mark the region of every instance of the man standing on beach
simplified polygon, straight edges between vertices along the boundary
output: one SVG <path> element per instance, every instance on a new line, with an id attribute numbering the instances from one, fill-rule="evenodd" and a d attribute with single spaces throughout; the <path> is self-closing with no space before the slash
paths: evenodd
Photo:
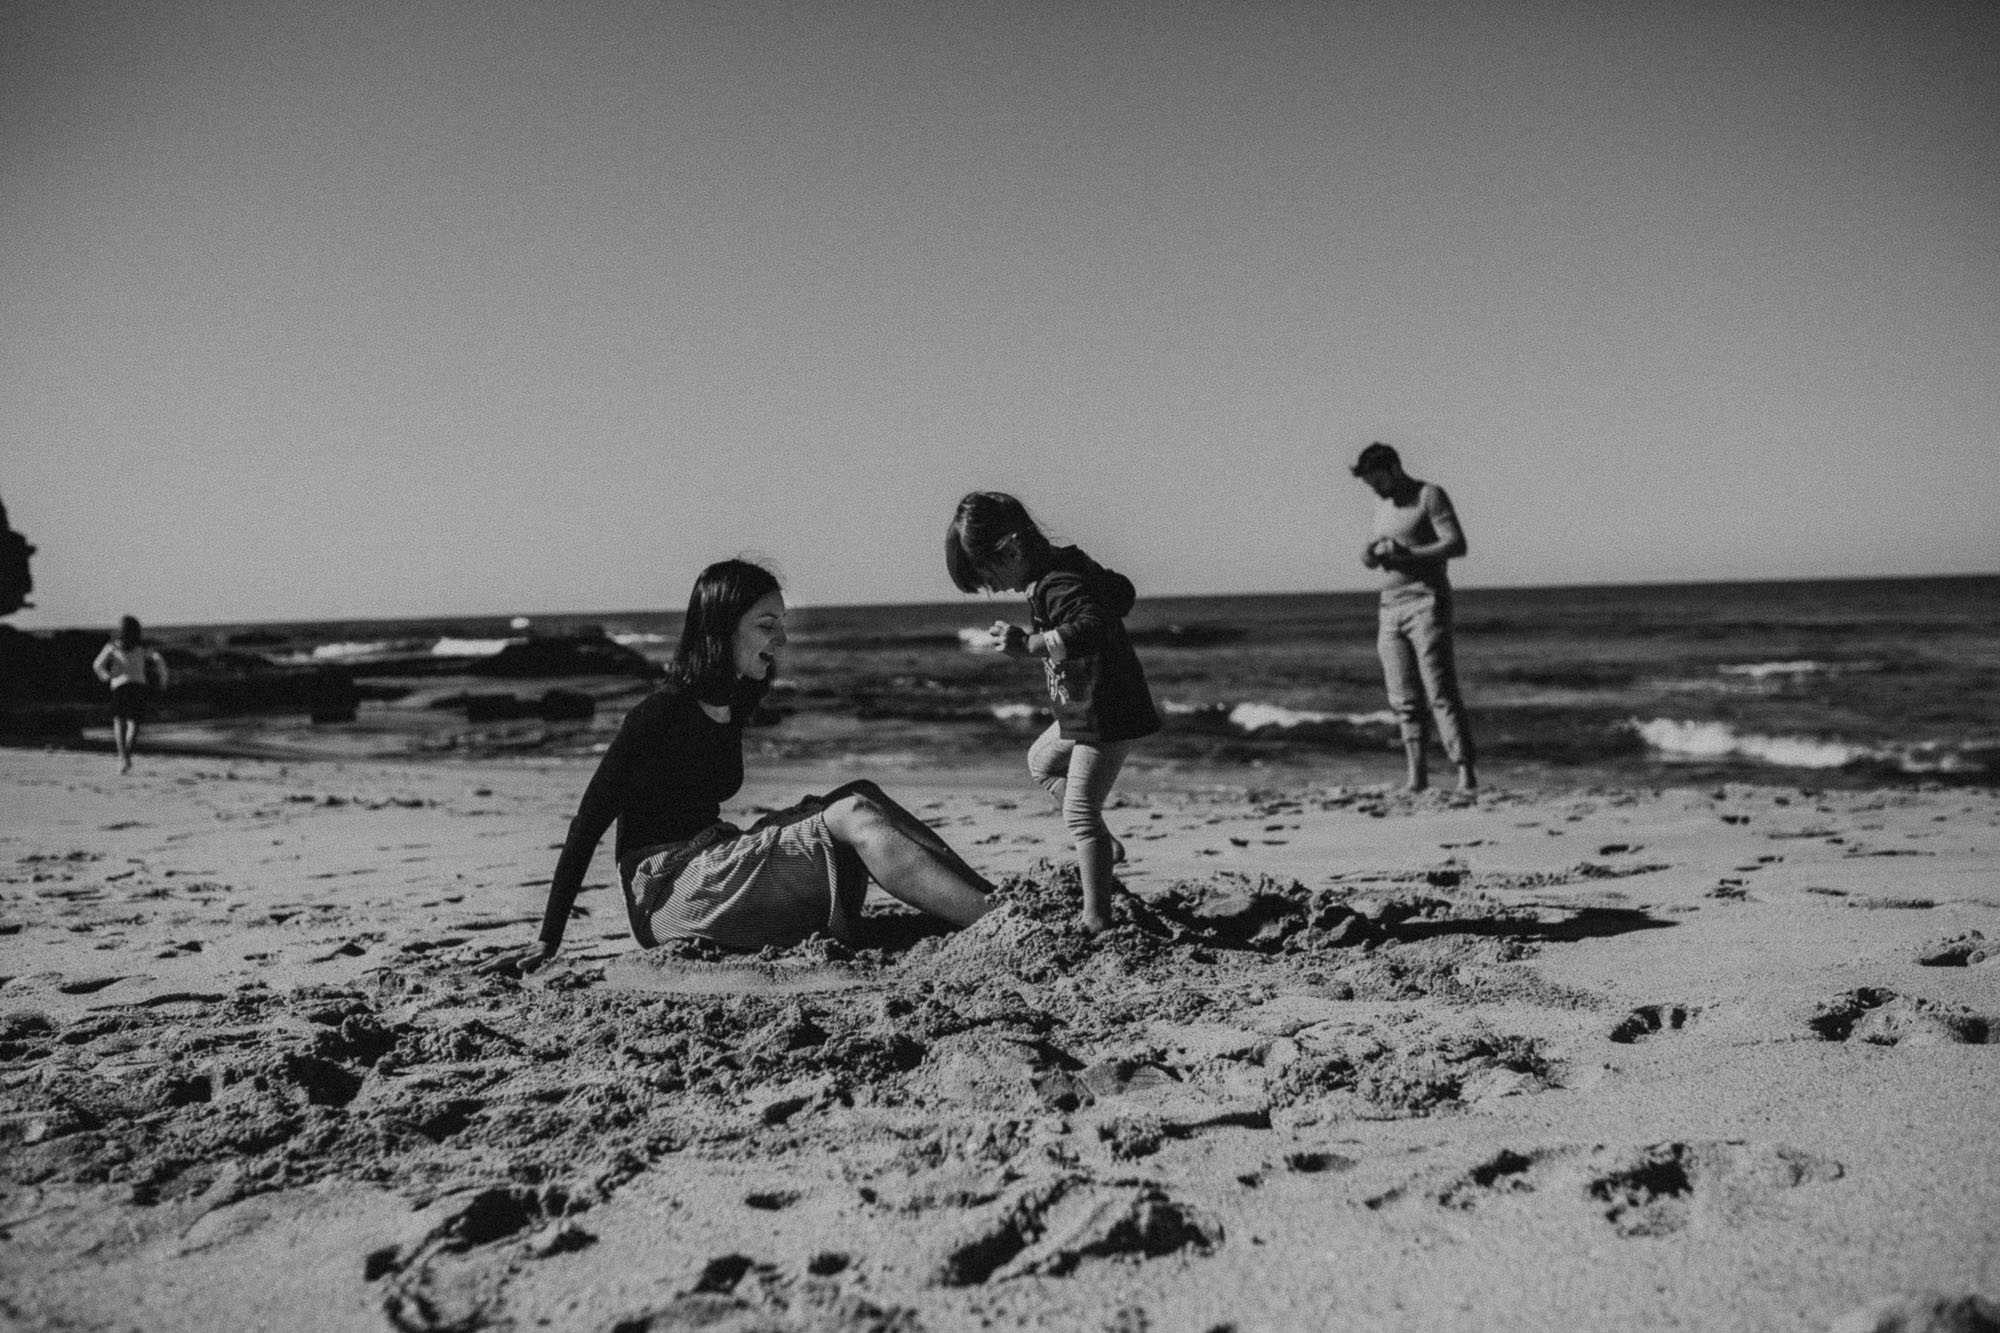
<path id="1" fill-rule="evenodd" d="M 1444 489 L 1405 474 L 1396 449 L 1376 441 L 1363 450 L 1351 471 L 1380 497 L 1374 513 L 1373 537 L 1361 555 L 1364 566 L 1383 572 L 1377 642 L 1391 708 L 1397 716 L 1407 763 L 1407 790 L 1427 787 L 1425 704 L 1436 720 L 1439 738 L 1457 770 L 1460 791 L 1476 788 L 1475 755 L 1456 676 L 1453 651 L 1451 591 L 1445 564 L 1467 553 L 1466 538 Z"/>

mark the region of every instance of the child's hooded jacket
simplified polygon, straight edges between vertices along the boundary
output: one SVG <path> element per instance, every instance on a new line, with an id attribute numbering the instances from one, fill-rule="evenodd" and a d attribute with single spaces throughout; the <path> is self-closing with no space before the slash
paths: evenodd
<path id="1" fill-rule="evenodd" d="M 1161 721 L 1122 620 L 1136 604 L 1136 590 L 1129 578 L 1101 566 L 1077 547 L 1056 548 L 1051 566 L 1028 592 L 1033 626 L 1047 644 L 1046 673 L 1052 709 L 1064 739 L 1088 743 L 1106 743 L 1139 739 L 1160 729 Z"/>

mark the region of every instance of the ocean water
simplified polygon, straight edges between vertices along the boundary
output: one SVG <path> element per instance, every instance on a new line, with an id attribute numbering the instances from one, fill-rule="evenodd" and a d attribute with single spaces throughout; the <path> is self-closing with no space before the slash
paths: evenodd
<path id="1" fill-rule="evenodd" d="M 2000 782 L 2000 576 L 1916 579 L 1458 590 L 1458 664 L 1477 742 L 1487 768 L 1564 769 L 1659 782 L 1735 777 L 1802 782 L 1905 781 Z M 1149 763 L 1387 773 L 1399 752 L 1375 654 L 1372 593 L 1144 598 L 1128 622 L 1168 726 L 1141 748 Z M 1011 754 L 1047 722 L 1039 668 L 978 649 L 994 618 L 1026 619 L 1018 597 L 967 598 L 934 604 L 795 608 L 780 684 L 755 744 L 779 757 L 930 749 L 954 760 Z M 206 640 L 256 647 L 277 659 L 360 663 L 391 653 L 476 657 L 526 633 L 566 633 L 591 624 L 659 662 L 671 655 L 680 614 L 642 611 L 536 617 L 525 625 L 499 617 L 204 628 Z"/>

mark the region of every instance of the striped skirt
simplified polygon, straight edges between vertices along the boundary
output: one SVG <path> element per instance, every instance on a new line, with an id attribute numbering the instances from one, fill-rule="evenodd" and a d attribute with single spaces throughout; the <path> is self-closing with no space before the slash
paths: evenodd
<path id="1" fill-rule="evenodd" d="M 809 798 L 795 806 L 766 816 L 746 831 L 720 821 L 685 842 L 643 848 L 627 857 L 621 867 L 629 919 L 637 942 L 646 948 L 668 939 L 703 939 L 731 948 L 789 947 L 818 932 L 851 943 L 866 888 L 866 875 L 854 875 L 850 885 L 841 884 L 834 840 L 824 818 L 822 800 Z"/>

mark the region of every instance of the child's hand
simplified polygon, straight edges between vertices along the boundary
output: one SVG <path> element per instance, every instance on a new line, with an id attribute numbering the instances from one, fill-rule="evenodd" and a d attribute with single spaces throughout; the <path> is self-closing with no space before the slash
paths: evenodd
<path id="1" fill-rule="evenodd" d="M 1010 657 L 1028 657 L 1027 632 L 1017 625 L 1003 621 L 996 621 L 988 630 L 998 650 Z"/>

